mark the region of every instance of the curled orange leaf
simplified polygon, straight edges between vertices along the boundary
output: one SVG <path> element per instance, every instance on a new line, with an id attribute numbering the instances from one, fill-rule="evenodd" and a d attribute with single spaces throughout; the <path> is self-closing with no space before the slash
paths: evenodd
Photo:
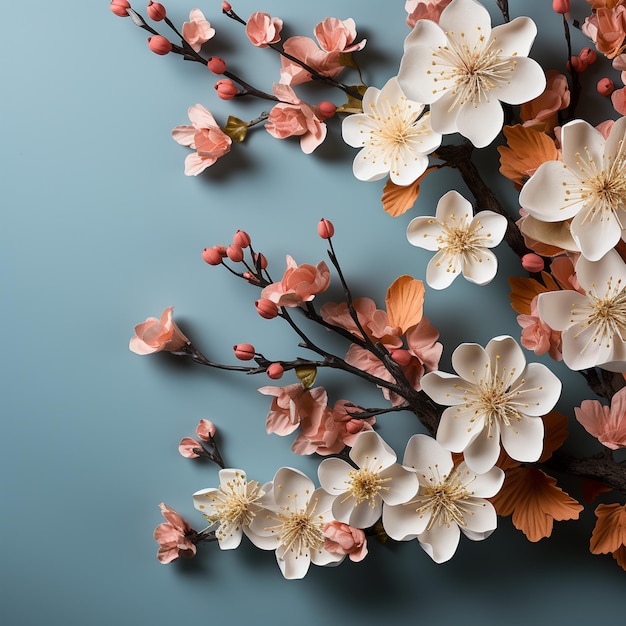
<path id="1" fill-rule="evenodd" d="M 412 208 L 419 195 L 421 182 L 426 175 L 431 171 L 438 168 L 430 167 L 414 182 L 406 186 L 398 186 L 389 179 L 383 188 L 382 202 L 384 210 L 393 217 L 397 217 L 403 214 L 411 208 Z"/>
<path id="2" fill-rule="evenodd" d="M 421 321 L 423 314 L 423 306 L 425 290 L 423 282 L 408 275 L 403 275 L 396 279 L 389 287 L 386 294 L 386 307 L 390 326 L 395 327 L 400 327 L 403 334 L 413 326 L 417 325 Z"/>
<path id="3" fill-rule="evenodd" d="M 557 291 L 560 289 L 558 285 L 551 275 L 547 272 L 542 272 L 541 276 L 545 286 L 535 279 L 531 278 L 509 277 L 508 281 L 511 289 L 509 296 L 512 308 L 519 314 L 523 314 L 527 315 L 531 314 L 531 303 L 535 296 L 550 291 Z"/>
<path id="4" fill-rule="evenodd" d="M 626 570 L 626 547 L 622 546 L 621 548 L 611 554 L 621 568 Z"/>
<path id="5" fill-rule="evenodd" d="M 626 506 L 618 504 L 600 504 L 595 511 L 597 519 L 590 541 L 590 551 L 594 554 L 603 554 L 614 553 L 626 545 Z"/>

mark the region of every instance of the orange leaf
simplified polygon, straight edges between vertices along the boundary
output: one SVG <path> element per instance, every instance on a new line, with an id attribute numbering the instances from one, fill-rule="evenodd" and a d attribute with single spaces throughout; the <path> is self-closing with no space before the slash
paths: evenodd
<path id="1" fill-rule="evenodd" d="M 594 554 L 605 554 L 615 552 L 626 544 L 626 506 L 618 504 L 600 504 L 595 511 L 597 519 L 590 541 L 590 551 Z"/>
<path id="2" fill-rule="evenodd" d="M 540 282 L 533 278 L 529 278 L 509 277 L 508 281 L 511 289 L 509 296 L 512 308 L 519 314 L 524 314 L 529 315 L 531 312 L 531 303 L 535 296 L 550 291 L 559 291 L 559 286 L 548 272 L 542 272 L 541 276 L 547 286 L 542 285 Z"/>
<path id="3" fill-rule="evenodd" d="M 502 516 L 511 515 L 513 524 L 517 529 L 522 531 L 531 542 L 536 542 L 552 534 L 553 522 L 578 518 L 583 506 L 556 486 L 556 480 L 541 471 L 531 467 L 518 467 L 507 471 L 503 489 L 491 500 L 495 507 L 498 514 Z"/>
<path id="4" fill-rule="evenodd" d="M 438 168 L 430 167 L 414 182 L 406 186 L 397 185 L 389 179 L 385 185 L 383 192 L 382 198 L 381 198 L 384 210 L 393 217 L 397 217 L 403 214 L 411 208 L 412 208 L 419 195 L 421 182 L 426 175 L 431 171 Z"/>
<path id="5" fill-rule="evenodd" d="M 555 451 L 561 447 L 568 437 L 568 417 L 555 410 L 554 410 L 542 417 L 545 430 L 543 452 L 539 460 L 542 463 L 549 459 Z"/>
<path id="6" fill-rule="evenodd" d="M 388 289 L 386 295 L 386 307 L 390 326 L 395 327 L 400 327 L 403 334 L 413 326 L 417 325 L 421 321 L 423 314 L 423 306 L 425 289 L 422 281 L 414 278 L 408 275 L 403 275 L 396 279 Z"/>
<path id="7" fill-rule="evenodd" d="M 622 569 L 626 570 L 626 548 L 623 546 L 611 554 L 616 561 L 622 568 Z"/>

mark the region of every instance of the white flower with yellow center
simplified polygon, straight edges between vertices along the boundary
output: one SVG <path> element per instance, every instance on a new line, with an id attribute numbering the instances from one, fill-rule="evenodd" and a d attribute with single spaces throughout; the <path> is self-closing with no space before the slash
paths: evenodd
<path id="1" fill-rule="evenodd" d="M 345 118 L 342 124 L 342 133 L 344 141 L 352 147 L 362 148 L 355 158 L 353 164 L 354 175 L 360 180 L 369 181 L 379 180 L 389 174 L 392 181 L 398 185 L 406 186 L 418 179 L 428 166 L 428 154 L 432 153 L 441 143 L 441 135 L 432 131 L 430 123 L 430 113 L 423 114 L 424 105 L 406 98 L 395 77 L 389 80 L 381 90 L 370 86 L 366 91 L 362 101 L 363 113 L 351 115 Z"/>
<path id="2" fill-rule="evenodd" d="M 534 22 L 529 17 L 519 17 L 506 24 L 492 28 L 489 12 L 481 5 L 473 0 L 454 0 L 443 10 L 438 24 L 429 20 L 419 20 L 405 41 L 404 52 L 397 79 L 408 98 L 431 105 L 431 125 L 436 132 L 444 134 L 458 132 L 469 139 L 476 147 L 483 147 L 491 143 L 501 130 L 504 118 L 500 101 L 511 104 L 520 104 L 535 98 L 543 92 L 546 82 L 544 73 L 539 64 L 527 57 L 537 32 Z"/>
<path id="3" fill-rule="evenodd" d="M 418 217 L 412 220 L 407 229 L 407 238 L 412 245 L 437 252 L 427 266 L 426 279 L 428 285 L 435 289 L 443 289 L 449 286 L 460 272 L 468 280 L 479 285 L 485 285 L 493 279 L 497 272 L 497 257 L 487 249 L 496 246 L 501 242 L 506 231 L 507 223 L 506 218 L 491 211 L 481 211 L 473 217 L 472 205 L 456 191 L 450 191 L 441 198 L 437 206 L 435 217 Z"/>
<path id="4" fill-rule="evenodd" d="M 541 319 L 552 328 L 562 332 L 563 360 L 570 369 L 577 370 L 598 366 L 611 371 L 620 372 L 626 370 L 626 265 L 616 250 L 611 250 L 596 263 L 580 257 L 576 264 L 576 277 L 585 294 L 572 290 L 542 293 L 538 300 L 538 309 Z"/>
<path id="5" fill-rule="evenodd" d="M 194 507 L 202 512 L 210 525 L 217 525 L 216 536 L 221 549 L 233 549 L 238 547 L 242 538 L 242 534 L 248 534 L 249 525 L 257 514 L 261 511 L 267 499 L 266 493 L 272 485 L 261 486 L 257 481 L 247 481 L 245 472 L 238 469 L 222 469 L 219 473 L 221 485 L 217 488 L 209 488 L 201 490 L 193 494 Z"/>
<path id="6" fill-rule="evenodd" d="M 356 464 L 356 468 L 340 458 L 324 459 L 317 470 L 321 486 L 333 497 L 332 512 L 337 520 L 358 528 L 369 528 L 380 518 L 384 503 L 389 506 L 405 502 L 417 492 L 418 484 L 415 473 L 408 471 L 396 462 L 397 456 L 375 431 L 362 431 L 358 436 L 349 454 L 350 459 Z"/>
<path id="7" fill-rule="evenodd" d="M 497 528 L 497 517 L 493 505 L 485 499 L 496 495 L 503 483 L 505 473 L 495 466 L 483 474 L 476 474 L 463 461 L 455 468 L 451 453 L 443 448 L 431 437 L 419 434 L 411 437 L 406 448 L 403 465 L 415 469 L 419 482 L 419 492 L 409 502 L 396 506 L 386 506 L 383 512 L 383 525 L 386 533 L 395 540 L 405 541 L 417 538 L 421 546 L 436 563 L 448 561 L 455 553 L 462 533 L 472 540 L 477 541 L 485 539 Z"/>
<path id="8" fill-rule="evenodd" d="M 273 482 L 273 504 L 267 506 L 263 512 L 255 516 L 251 523 L 248 536 L 257 547 L 268 550 L 275 550 L 278 564 L 285 579 L 299 579 L 305 576 L 312 562 L 317 565 L 334 565 L 341 561 L 345 555 L 329 553 L 325 548 L 324 525 L 334 520 L 331 511 L 332 497 L 321 488 L 316 489 L 311 479 L 296 469 L 286 468 L 278 469 Z"/>
<path id="9" fill-rule="evenodd" d="M 561 382 L 546 366 L 536 363 L 527 364 L 522 350 L 513 337 L 501 336 L 490 340 L 485 348 L 473 343 L 462 344 L 452 353 L 452 365 L 458 375 L 437 371 L 426 374 L 421 380 L 422 389 L 437 403 L 448 407 L 443 411 L 436 437 L 437 441 L 450 452 L 463 452 L 468 468 L 481 475 L 495 465 L 500 452 L 500 442 L 511 458 L 523 462 L 537 461 L 542 453 L 544 429 L 541 417 L 553 409 L 561 393 Z"/>
<path id="10" fill-rule="evenodd" d="M 584 120 L 575 120 L 564 125 L 561 132 L 562 150 L 562 161 L 550 161 L 542 163 L 520 192 L 520 205 L 535 219 L 545 222 L 559 222 L 571 219 L 571 236 L 584 257 L 592 261 L 597 261 L 619 242 L 620 238 L 626 239 L 626 118 L 622 117 L 614 123 L 606 140 L 600 132 Z"/>

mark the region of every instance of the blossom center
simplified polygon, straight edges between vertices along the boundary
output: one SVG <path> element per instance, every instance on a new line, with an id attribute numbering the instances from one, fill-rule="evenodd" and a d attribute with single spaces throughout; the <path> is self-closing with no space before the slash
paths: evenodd
<path id="1" fill-rule="evenodd" d="M 301 511 L 292 511 L 280 515 L 282 526 L 281 531 L 279 536 L 281 544 L 288 550 L 295 552 L 297 556 L 308 554 L 312 551 L 319 551 L 324 543 L 323 525 L 319 516 L 315 516 L 307 511 L 299 510 Z"/>
<path id="2" fill-rule="evenodd" d="M 370 507 L 374 508 L 376 504 L 376 498 L 382 490 L 386 489 L 383 484 L 391 479 L 382 477 L 368 468 L 359 468 L 361 469 L 349 471 L 349 484 L 348 491 L 356 500 L 357 505 L 367 500 Z"/>

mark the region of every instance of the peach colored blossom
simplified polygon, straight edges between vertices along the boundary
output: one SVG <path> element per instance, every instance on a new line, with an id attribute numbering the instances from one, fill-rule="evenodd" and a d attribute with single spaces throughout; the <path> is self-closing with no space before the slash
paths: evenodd
<path id="1" fill-rule="evenodd" d="M 322 50 L 314 40 L 308 37 L 296 36 L 286 39 L 282 47 L 288 54 L 302 61 L 320 74 L 333 78 L 337 76 L 345 67 L 339 61 L 341 52 L 337 51 L 329 52 Z M 284 57 L 281 60 L 280 83 L 293 86 L 312 80 L 311 74 L 301 66 Z"/>
<path id="2" fill-rule="evenodd" d="M 536 355 L 541 355 L 547 353 L 556 361 L 562 361 L 562 347 L 561 332 L 553 330 L 539 317 L 537 307 L 538 296 L 535 296 L 531 303 L 531 314 L 528 315 L 524 314 L 518 315 L 517 320 L 518 324 L 522 327 L 521 340 L 522 346 L 529 350 L 533 350 Z"/>
<path id="3" fill-rule="evenodd" d="M 287 255 L 287 268 L 280 282 L 270 284 L 262 290 L 261 297 L 268 299 L 278 306 L 294 307 L 312 300 L 318 294 L 327 290 L 330 283 L 330 272 L 325 262 L 321 262 L 315 267 L 308 264 L 298 265 L 292 257 Z"/>
<path id="4" fill-rule="evenodd" d="M 203 105 L 197 104 L 188 109 L 188 115 L 192 124 L 188 126 L 178 126 L 173 129 L 172 136 L 177 143 L 191 148 L 197 152 L 187 155 L 185 161 L 185 175 L 190 176 L 199 174 L 229 152 L 232 144 L 232 139 L 220 129 L 211 113 Z"/>
<path id="5" fill-rule="evenodd" d="M 246 24 L 246 34 L 253 45 L 260 47 L 266 47 L 270 44 L 274 44 L 280 41 L 280 33 L 284 22 L 279 18 L 272 18 L 268 13 L 260 12 L 255 12 L 249 18 Z"/>
<path id="6" fill-rule="evenodd" d="M 306 103 L 297 98 L 294 91 L 288 85 L 274 84 L 273 89 L 274 94 L 280 101 L 270 112 L 265 129 L 274 137 L 280 139 L 299 135 L 301 149 L 306 154 L 310 154 L 324 141 L 327 131 L 326 124 L 317 117 L 313 108 Z"/>
<path id="7" fill-rule="evenodd" d="M 332 409 L 333 418 L 335 422 L 335 427 L 337 428 L 338 438 L 343 444 L 352 447 L 359 433 L 363 431 L 372 430 L 376 421 L 376 417 L 362 418 L 356 418 L 352 415 L 361 411 L 360 407 L 356 406 L 348 400 L 338 400 L 334 405 Z"/>
<path id="8" fill-rule="evenodd" d="M 216 432 L 216 428 L 212 421 L 205 419 L 201 419 L 196 429 L 196 433 L 198 437 L 204 441 L 210 441 L 214 437 Z"/>
<path id="9" fill-rule="evenodd" d="M 626 115 L 626 87 L 615 90 L 611 95 L 611 101 L 616 112 L 622 115 Z"/>
<path id="10" fill-rule="evenodd" d="M 181 455 L 186 458 L 199 458 L 200 454 L 197 453 L 196 450 L 202 450 L 202 445 L 197 441 L 189 437 L 185 437 L 179 442 L 178 450 Z"/>
<path id="11" fill-rule="evenodd" d="M 613 450 L 626 447 L 626 386 L 613 395 L 610 407 L 601 405 L 597 400 L 584 400 L 579 407 L 574 408 L 576 418 L 587 431 L 604 445 Z"/>
<path id="12" fill-rule="evenodd" d="M 612 8 L 598 8 L 595 13 L 586 18 L 582 26 L 582 32 L 595 43 L 598 50 L 608 58 L 611 59 L 622 53 L 626 47 L 626 7 L 619 5 Z"/>
<path id="13" fill-rule="evenodd" d="M 175 351 L 179 350 L 190 343 L 188 339 L 177 326 L 172 317 L 173 306 L 166 308 L 159 319 L 152 317 L 148 318 L 146 321 L 135 326 L 135 335 L 130 339 L 129 347 L 131 351 L 141 355 L 145 355 L 160 351 Z"/>
<path id="14" fill-rule="evenodd" d="M 433 2 L 425 2 L 418 0 L 407 0 L 405 4 L 405 9 L 408 14 L 406 20 L 408 26 L 413 28 L 418 21 L 424 19 L 430 20 L 438 23 L 443 9 L 450 4 L 451 0 L 436 0 Z"/>
<path id="15" fill-rule="evenodd" d="M 195 532 L 185 520 L 174 510 L 163 503 L 159 503 L 159 507 L 166 522 L 159 524 L 154 531 L 154 539 L 158 542 L 159 546 L 157 557 L 160 562 L 164 564 L 170 563 L 180 557 L 185 558 L 192 558 L 196 553 L 196 546 L 189 538 L 190 534 L 194 536 Z"/>
<path id="16" fill-rule="evenodd" d="M 562 74 L 554 70 L 550 70 L 546 74 L 547 83 L 544 92 L 534 99 L 527 103 L 521 105 L 520 110 L 520 115 L 524 126 L 531 127 L 543 132 L 549 132 L 558 124 L 558 112 L 568 107 L 570 102 L 570 93 L 567 78 Z"/>
<path id="17" fill-rule="evenodd" d="M 355 21 L 351 18 L 344 20 L 329 17 L 317 24 L 314 30 L 314 34 L 318 42 L 321 49 L 327 52 L 342 52 L 347 53 L 363 49 L 366 43 L 366 39 L 358 43 L 354 43 L 357 35 Z"/>
<path id="18" fill-rule="evenodd" d="M 195 8 L 190 11 L 189 22 L 185 22 L 182 26 L 182 34 L 183 38 L 191 47 L 195 52 L 199 52 L 203 44 L 209 40 L 215 35 L 215 31 L 200 10 Z"/>
<path id="19" fill-rule="evenodd" d="M 324 547 L 328 552 L 336 554 L 348 555 L 353 562 L 358 562 L 364 559 L 368 552 L 365 534 L 362 530 L 337 521 L 328 522 L 324 527 L 325 542 Z"/>
<path id="20" fill-rule="evenodd" d="M 272 396 L 273 398 L 268 416 L 266 422 L 266 430 L 268 434 L 274 433 L 283 436 L 290 434 L 298 428 L 300 421 L 300 404 L 303 400 L 303 396 L 309 392 L 307 391 L 302 383 L 296 383 L 283 387 L 265 386 L 258 390 L 261 394 Z"/>
<path id="21" fill-rule="evenodd" d="M 406 333 L 406 339 L 409 351 L 411 355 L 417 358 L 427 371 L 433 371 L 438 369 L 439 363 L 443 349 L 443 345 L 438 341 L 439 337 L 439 331 L 431 325 L 428 318 L 423 317 L 418 324 L 408 329 Z"/>

